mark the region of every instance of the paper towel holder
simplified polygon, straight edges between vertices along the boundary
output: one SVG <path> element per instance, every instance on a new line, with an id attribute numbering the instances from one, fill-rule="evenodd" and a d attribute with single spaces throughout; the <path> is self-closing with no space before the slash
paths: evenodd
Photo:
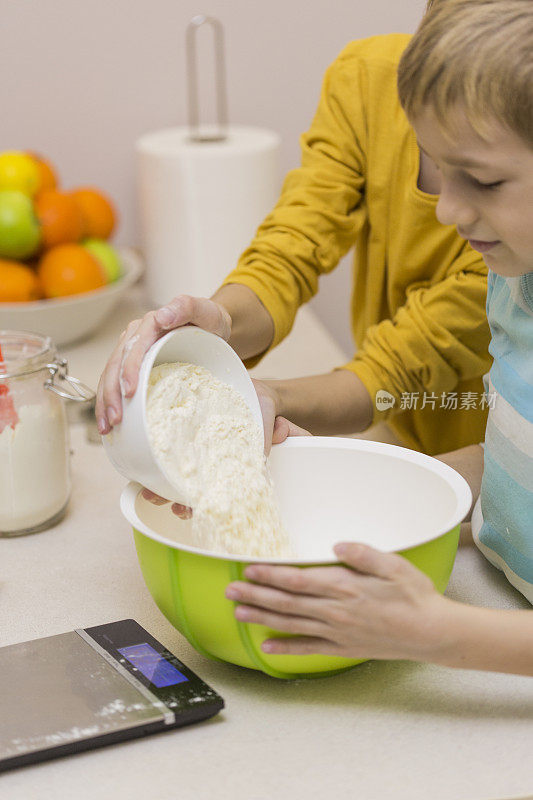
<path id="1" fill-rule="evenodd" d="M 196 15 L 191 20 L 186 29 L 187 82 L 188 86 L 188 111 L 190 135 L 191 140 L 198 143 L 209 143 L 227 140 L 227 128 L 228 124 L 227 111 L 227 100 L 223 27 L 220 21 L 215 17 L 203 15 Z M 198 29 L 205 24 L 209 24 L 213 28 L 214 38 L 216 102 L 217 110 L 217 127 L 211 132 L 201 131 L 199 116 L 198 80 L 197 69 L 197 50 L 196 43 Z"/>

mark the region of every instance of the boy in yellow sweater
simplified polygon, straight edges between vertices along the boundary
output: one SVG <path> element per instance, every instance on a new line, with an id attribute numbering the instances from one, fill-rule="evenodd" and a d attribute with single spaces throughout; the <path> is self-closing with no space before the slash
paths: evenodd
<path id="1" fill-rule="evenodd" d="M 400 96 L 415 129 L 419 143 L 440 168 L 440 196 L 437 212 L 443 222 L 455 225 L 483 255 L 489 268 L 488 314 L 492 335 L 490 347 L 495 359 L 486 383 L 495 396 L 486 433 L 485 454 L 479 445 L 471 463 L 477 485 L 483 471 L 482 491 L 472 519 L 475 542 L 484 554 L 529 601 L 533 603 L 533 57 L 533 3 L 529 0 L 442 0 L 424 20 L 399 64 Z M 430 579 L 399 555 L 381 552 L 364 544 L 344 543 L 333 548 L 342 565 L 304 569 L 255 564 L 244 571 L 249 581 L 230 584 L 225 596 L 241 603 L 234 611 L 237 619 L 297 635 L 293 638 L 270 639 L 262 645 L 266 652 L 281 654 L 321 653 L 357 658 L 367 657 L 418 660 L 456 667 L 533 675 L 533 613 L 529 610 L 504 610 L 469 606 L 439 595 Z M 452 454 L 447 461 L 457 467 Z"/>
<path id="2" fill-rule="evenodd" d="M 436 218 L 437 176 L 431 162 L 418 148 L 415 135 L 399 103 L 396 82 L 397 64 L 411 37 L 397 33 L 350 43 L 327 71 L 317 112 L 308 132 L 301 137 L 302 165 L 287 175 L 278 204 L 259 227 L 256 236 L 213 299 L 177 297 L 164 308 L 131 323 L 114 352 L 100 381 L 96 410 L 100 433 L 107 433 L 121 417 L 120 371 L 126 397 L 134 394 L 140 362 L 150 344 L 168 330 L 190 322 L 218 333 L 251 365 L 289 333 L 299 307 L 316 293 L 320 275 L 331 271 L 345 252 L 356 243 L 351 316 L 357 352 L 350 362 L 328 374 L 293 380 L 269 382 L 258 387 L 266 417 L 283 416 L 317 434 L 355 433 L 386 419 L 399 443 L 433 454 L 481 441 L 486 420 L 481 377 L 489 368 L 488 329 L 485 316 L 486 268 L 481 257 L 457 233 L 453 226 L 440 224 Z"/>

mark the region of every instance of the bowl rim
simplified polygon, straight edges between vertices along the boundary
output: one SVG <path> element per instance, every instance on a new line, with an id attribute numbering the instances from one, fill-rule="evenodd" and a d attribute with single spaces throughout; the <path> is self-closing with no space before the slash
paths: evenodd
<path id="1" fill-rule="evenodd" d="M 100 288 L 77 294 L 53 298 L 42 298 L 37 300 L 20 302 L 0 302 L 0 311 L 21 312 L 49 309 L 57 309 L 66 304 L 73 306 L 104 295 L 108 296 L 120 292 L 134 284 L 143 272 L 143 264 L 141 256 L 133 247 L 115 247 L 122 261 L 123 272 L 117 280 L 107 284 Z"/>
<path id="2" fill-rule="evenodd" d="M 384 548 L 382 552 L 397 552 L 411 549 L 430 542 L 451 531 L 463 520 L 471 506 L 472 498 L 470 487 L 464 478 L 452 468 L 431 456 L 399 446 L 378 442 L 340 437 L 291 437 L 279 445 L 274 445 L 275 448 L 328 448 L 335 446 L 340 449 L 351 449 L 363 452 L 381 453 L 422 466 L 443 478 L 454 492 L 457 503 L 454 511 L 446 522 L 429 536 L 407 540 L 405 545 L 392 548 Z M 273 564 L 314 565 L 339 563 L 333 552 L 330 560 L 313 558 L 258 558 L 243 554 L 224 554 L 186 545 L 167 538 L 154 531 L 140 519 L 135 508 L 135 502 L 142 485 L 136 482 L 130 482 L 122 491 L 120 499 L 120 508 L 123 515 L 135 530 L 151 539 L 174 549 L 226 561 Z"/>

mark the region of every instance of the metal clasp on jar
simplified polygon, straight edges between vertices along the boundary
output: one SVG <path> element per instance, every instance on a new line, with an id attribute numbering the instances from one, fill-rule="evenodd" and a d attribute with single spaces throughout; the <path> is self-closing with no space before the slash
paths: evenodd
<path id="1" fill-rule="evenodd" d="M 95 392 L 79 380 L 68 374 L 68 361 L 64 358 L 60 358 L 56 362 L 47 364 L 46 367 L 50 373 L 50 377 L 44 381 L 44 388 L 53 392 L 63 398 L 77 402 L 85 402 L 94 400 L 95 396 Z M 56 379 L 67 383 L 74 391 L 74 393 L 69 392 L 62 389 L 55 384 Z"/>

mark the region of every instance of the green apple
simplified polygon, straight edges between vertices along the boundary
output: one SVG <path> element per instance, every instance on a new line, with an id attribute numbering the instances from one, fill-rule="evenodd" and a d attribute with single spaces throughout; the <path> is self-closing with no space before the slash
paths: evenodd
<path id="1" fill-rule="evenodd" d="M 32 199 L 22 192 L 13 190 L 0 191 L 0 257 L 19 259 L 23 259 L 32 255 L 37 251 L 40 241 L 40 227 L 34 212 Z"/>
<path id="2" fill-rule="evenodd" d="M 120 259 L 117 252 L 109 243 L 104 240 L 95 238 L 89 238 L 82 241 L 81 245 L 96 259 L 103 270 L 107 281 L 112 282 L 116 281 L 121 275 L 122 271 Z"/>

